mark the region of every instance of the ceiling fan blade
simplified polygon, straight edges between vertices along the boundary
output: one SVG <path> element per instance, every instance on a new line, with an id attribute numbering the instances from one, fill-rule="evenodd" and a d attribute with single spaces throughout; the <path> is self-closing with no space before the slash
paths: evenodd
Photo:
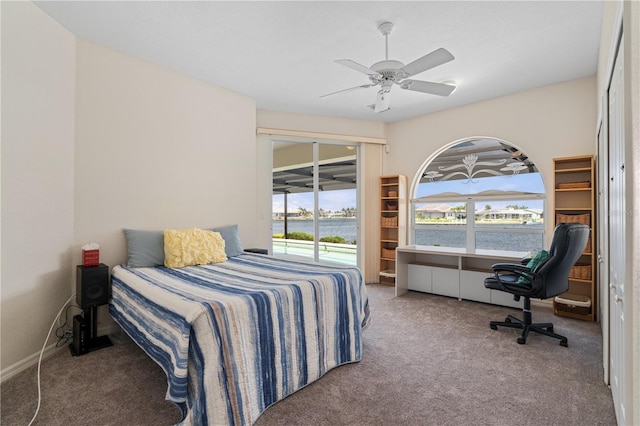
<path id="1" fill-rule="evenodd" d="M 380 76 L 379 73 L 365 66 L 348 59 L 343 59 L 337 60 L 335 62 L 348 67 L 355 70 L 370 76 Z"/>
<path id="2" fill-rule="evenodd" d="M 366 84 L 364 85 L 358 86 L 346 89 L 341 90 L 327 94 L 320 96 L 320 98 L 322 98 L 326 97 L 340 93 L 352 91 L 354 90 L 368 88 L 373 86 L 376 84 Z"/>
<path id="3" fill-rule="evenodd" d="M 443 48 L 440 48 L 402 67 L 401 70 L 404 71 L 407 77 L 415 75 L 455 59 L 453 55 L 447 50 Z"/>
<path id="4" fill-rule="evenodd" d="M 445 97 L 450 95 L 456 88 L 456 86 L 447 84 L 405 79 L 400 84 L 401 89 L 416 91 Z"/>

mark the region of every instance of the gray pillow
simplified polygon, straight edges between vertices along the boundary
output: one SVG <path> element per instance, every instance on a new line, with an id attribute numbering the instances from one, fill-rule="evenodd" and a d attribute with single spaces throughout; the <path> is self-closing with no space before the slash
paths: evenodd
<path id="1" fill-rule="evenodd" d="M 127 241 L 128 255 L 128 260 L 127 265 L 130 267 L 150 267 L 160 265 L 164 265 L 164 232 L 152 230 L 140 230 L 124 229 L 124 233 Z"/>
<path id="2" fill-rule="evenodd" d="M 220 233 L 225 242 L 225 250 L 227 257 L 232 257 L 237 256 L 244 253 L 243 247 L 239 237 L 239 231 L 237 223 L 236 225 L 232 225 L 223 227 L 213 228 L 212 231 Z"/>

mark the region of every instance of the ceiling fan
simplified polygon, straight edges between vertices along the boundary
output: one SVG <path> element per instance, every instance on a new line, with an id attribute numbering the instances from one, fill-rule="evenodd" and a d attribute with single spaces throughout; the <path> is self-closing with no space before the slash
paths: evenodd
<path id="1" fill-rule="evenodd" d="M 406 65 L 399 61 L 388 59 L 388 35 L 393 31 L 393 24 L 388 21 L 379 25 L 379 30 L 385 37 L 385 60 L 374 63 L 370 68 L 348 59 L 335 60 L 335 62 L 365 74 L 369 77 L 371 83 L 342 90 L 321 96 L 321 98 L 340 93 L 377 86 L 382 86 L 378 92 L 375 104 L 368 106 L 376 112 L 382 112 L 390 109 L 389 102 L 390 91 L 393 84 L 397 84 L 403 89 L 441 96 L 448 96 L 456 89 L 455 85 L 417 80 L 407 78 L 453 60 L 454 56 L 444 48 L 440 48 Z"/>

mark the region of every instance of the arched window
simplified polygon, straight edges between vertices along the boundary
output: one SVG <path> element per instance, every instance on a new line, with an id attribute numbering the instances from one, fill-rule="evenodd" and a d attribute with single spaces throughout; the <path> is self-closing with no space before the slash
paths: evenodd
<path id="1" fill-rule="evenodd" d="M 535 252 L 544 247 L 544 183 L 536 166 L 520 149 L 504 141 L 493 138 L 481 137 L 454 142 L 427 159 L 414 179 L 412 186 L 412 242 L 419 245 Z"/>

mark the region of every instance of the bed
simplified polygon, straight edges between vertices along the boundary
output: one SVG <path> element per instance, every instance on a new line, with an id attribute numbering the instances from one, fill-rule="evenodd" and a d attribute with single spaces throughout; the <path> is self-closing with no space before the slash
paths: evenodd
<path id="1" fill-rule="evenodd" d="M 271 405 L 318 379 L 331 369 L 341 365 L 360 361 L 362 357 L 361 334 L 370 317 L 365 284 L 358 268 L 325 265 L 244 252 L 220 263 L 180 268 L 116 266 L 112 272 L 112 298 L 109 309 L 113 318 L 122 328 L 164 371 L 168 380 L 166 398 L 179 406 L 182 412 L 181 425 L 251 425 Z"/>

